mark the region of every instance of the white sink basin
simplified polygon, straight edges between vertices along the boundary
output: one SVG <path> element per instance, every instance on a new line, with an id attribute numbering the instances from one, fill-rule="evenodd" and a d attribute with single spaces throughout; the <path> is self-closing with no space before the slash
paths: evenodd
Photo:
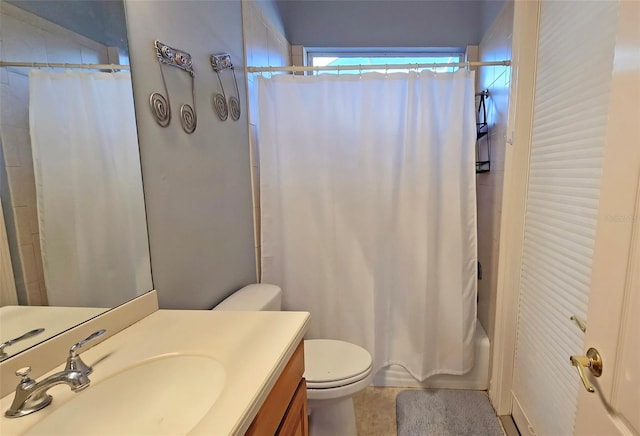
<path id="1" fill-rule="evenodd" d="M 195 355 L 172 355 L 153 359 L 128 368 L 90 386 L 44 418 L 25 433 L 31 435 L 49 434 L 136 435 L 184 434 L 190 431 L 214 405 L 225 384 L 225 369 L 219 362 L 208 357 Z M 56 407 L 55 399 L 49 408 Z M 94 372 L 101 371 L 98 364 Z"/>

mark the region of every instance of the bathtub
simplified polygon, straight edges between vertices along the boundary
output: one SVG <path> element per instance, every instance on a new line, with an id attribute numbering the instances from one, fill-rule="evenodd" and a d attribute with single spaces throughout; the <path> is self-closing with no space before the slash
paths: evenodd
<path id="1" fill-rule="evenodd" d="M 422 382 L 417 381 L 402 367 L 395 364 L 380 370 L 376 373 L 372 382 L 373 386 L 385 387 L 406 387 L 450 389 L 487 390 L 489 377 L 489 360 L 490 346 L 488 336 L 478 320 L 474 339 L 475 353 L 475 365 L 470 371 L 463 375 L 448 375 L 444 374 L 436 375 L 428 378 Z"/>

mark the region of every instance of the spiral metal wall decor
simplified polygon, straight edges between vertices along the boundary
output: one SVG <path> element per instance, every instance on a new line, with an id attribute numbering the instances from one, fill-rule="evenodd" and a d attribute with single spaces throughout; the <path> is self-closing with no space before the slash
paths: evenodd
<path id="1" fill-rule="evenodd" d="M 165 127 L 169 125 L 171 117 L 171 112 L 169 94 L 163 70 L 162 65 L 167 65 L 175 67 L 187 72 L 191 76 L 192 105 L 186 104 L 182 104 L 180 108 L 180 116 L 182 128 L 186 133 L 190 134 L 195 131 L 197 124 L 197 115 L 195 109 L 195 74 L 190 54 L 181 50 L 173 48 L 157 40 L 153 43 L 156 50 L 156 55 L 159 63 L 163 86 L 166 97 L 158 92 L 151 93 L 149 101 L 151 110 L 155 120 L 160 126 Z"/>
<path id="2" fill-rule="evenodd" d="M 228 117 L 229 112 L 223 85 L 218 70 L 216 73 L 220 87 L 223 93 L 215 93 L 212 100 L 214 109 L 217 115 L 221 121 L 225 121 Z"/>
<path id="3" fill-rule="evenodd" d="M 240 97 L 236 74 L 235 73 L 234 67 L 231 61 L 230 54 L 226 53 L 215 55 L 211 55 L 210 60 L 212 68 L 216 72 L 220 86 L 222 90 L 222 94 L 216 94 L 213 100 L 214 104 L 214 108 L 219 117 L 222 121 L 226 120 L 230 112 L 230 116 L 235 121 L 239 120 L 241 113 Z M 233 74 L 236 92 L 236 96 L 230 96 L 227 104 L 227 102 L 220 74 L 223 70 L 231 70 Z M 223 101 L 220 101 L 221 97 Z"/>
<path id="4" fill-rule="evenodd" d="M 149 101 L 153 117 L 159 125 L 163 127 L 167 127 L 170 123 L 171 115 L 170 104 L 167 98 L 163 95 L 157 92 L 155 92 L 150 95 L 150 99 Z M 165 93 L 168 95 L 167 89 L 163 79 L 163 83 L 165 86 Z"/>

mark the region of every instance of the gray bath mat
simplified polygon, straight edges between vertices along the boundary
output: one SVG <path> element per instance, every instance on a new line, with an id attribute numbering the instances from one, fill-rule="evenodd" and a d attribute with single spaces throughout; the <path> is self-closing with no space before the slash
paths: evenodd
<path id="1" fill-rule="evenodd" d="M 406 390 L 399 393 L 396 400 L 397 430 L 398 436 L 503 436 L 502 428 L 485 392 L 481 391 L 457 390 Z"/>

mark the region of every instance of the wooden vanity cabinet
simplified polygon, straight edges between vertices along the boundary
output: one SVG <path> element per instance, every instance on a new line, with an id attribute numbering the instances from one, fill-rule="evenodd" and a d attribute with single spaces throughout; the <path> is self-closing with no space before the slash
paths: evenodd
<path id="1" fill-rule="evenodd" d="M 308 431 L 307 398 L 306 391 L 306 384 L 304 379 L 302 379 L 297 389 L 277 432 L 277 435 L 282 436 L 308 436 Z"/>
<path id="2" fill-rule="evenodd" d="M 308 436 L 307 398 L 306 391 L 306 383 L 303 377 L 304 371 L 304 342 L 301 341 L 251 424 L 245 435 L 250 436 L 268 436 L 272 435 L 285 436 Z"/>

